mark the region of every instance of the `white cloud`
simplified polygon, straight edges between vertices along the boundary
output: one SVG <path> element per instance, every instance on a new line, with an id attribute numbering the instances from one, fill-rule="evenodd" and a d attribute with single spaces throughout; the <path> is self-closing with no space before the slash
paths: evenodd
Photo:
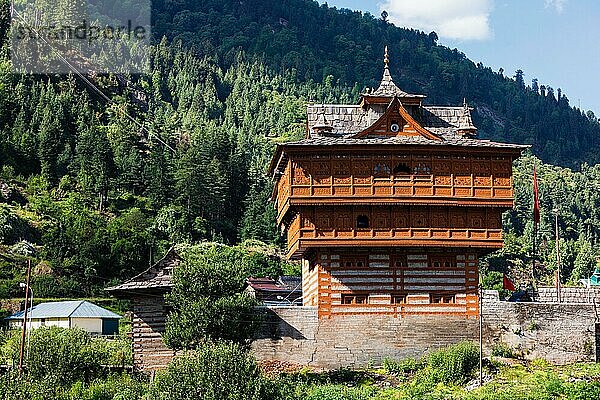
<path id="1" fill-rule="evenodd" d="M 548 8 L 554 8 L 558 13 L 562 13 L 564 9 L 564 7 L 567 2 L 567 0 L 545 0 L 545 7 Z"/>
<path id="2" fill-rule="evenodd" d="M 483 40 L 491 37 L 491 31 L 489 18 L 493 4 L 493 0 L 384 0 L 379 9 L 388 11 L 390 21 L 399 26 L 418 29 L 427 32 L 434 31 L 441 37 L 450 39 L 471 40 Z M 545 0 L 558 2 L 563 0 Z"/>

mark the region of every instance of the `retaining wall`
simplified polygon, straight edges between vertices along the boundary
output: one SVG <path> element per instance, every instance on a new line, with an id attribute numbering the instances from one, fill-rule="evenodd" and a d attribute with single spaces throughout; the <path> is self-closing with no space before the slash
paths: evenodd
<path id="1" fill-rule="evenodd" d="M 465 340 L 479 340 L 479 319 L 456 316 L 439 316 L 413 315 L 402 317 L 367 315 L 338 316 L 318 319 L 316 307 L 272 307 L 262 309 L 265 319 L 253 348 L 254 353 L 259 360 L 277 360 L 326 369 L 344 367 L 359 367 L 371 363 L 379 366 L 386 357 L 397 359 L 409 357 L 418 357 L 433 349 L 444 347 Z M 502 341 L 529 359 L 542 358 L 557 364 L 596 360 L 598 341 L 596 337 L 596 312 L 594 304 L 565 304 L 515 303 L 493 301 L 494 296 L 485 296 L 483 307 L 484 352 L 489 354 L 494 346 Z"/>
<path id="2" fill-rule="evenodd" d="M 600 304 L 600 288 L 596 287 L 592 288 L 570 287 L 563 287 L 561 290 L 561 302 L 566 303 L 578 303 L 589 304 L 593 303 Z M 538 302 L 553 303 L 558 301 L 557 290 L 553 287 L 539 287 L 535 293 L 535 300 Z"/>

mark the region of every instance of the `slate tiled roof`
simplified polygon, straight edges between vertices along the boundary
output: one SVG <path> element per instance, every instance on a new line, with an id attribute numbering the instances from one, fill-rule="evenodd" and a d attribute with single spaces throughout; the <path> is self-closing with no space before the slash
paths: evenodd
<path id="1" fill-rule="evenodd" d="M 171 281 L 173 269 L 182 261 L 175 248 L 171 248 L 162 259 L 145 271 L 125 282 L 119 285 L 105 289 L 107 291 L 116 294 L 129 292 L 133 292 L 153 290 L 167 290 L 173 286 Z"/>
<path id="2" fill-rule="evenodd" d="M 419 120 L 422 124 L 423 127 L 458 127 L 461 119 L 464 113 L 464 107 L 424 106 L 422 108 L 422 116 Z"/>
<path id="3" fill-rule="evenodd" d="M 309 105 L 307 108 L 307 114 L 309 131 L 319 123 L 319 117 L 323 116 L 326 121 L 333 129 L 331 134 L 344 134 L 357 133 L 367 128 L 373 121 L 370 120 L 368 113 L 363 110 L 359 105 Z"/>
<path id="4" fill-rule="evenodd" d="M 120 319 L 121 316 L 87 301 L 63 301 L 59 302 L 50 302 L 42 303 L 28 309 L 28 318 L 36 319 L 47 318 L 91 318 L 114 319 Z M 8 320 L 18 320 L 22 319 L 25 311 L 21 311 L 6 318 Z"/>
<path id="5" fill-rule="evenodd" d="M 366 129 L 376 122 L 379 117 L 385 112 L 385 108 L 370 107 L 369 109 L 364 109 L 359 105 L 309 105 L 307 108 L 308 125 L 309 133 L 313 134 L 313 128 L 322 123 L 324 119 L 328 125 L 331 126 L 331 135 L 343 137 L 350 136 Z M 433 129 L 440 128 L 445 128 L 454 132 L 460 129 L 476 129 L 472 124 L 470 109 L 463 107 L 423 106 L 420 117 L 415 117 L 423 127 L 435 133 Z M 468 123 L 469 127 L 465 127 L 465 122 Z"/>
<path id="6" fill-rule="evenodd" d="M 431 131 L 441 136 L 443 140 L 431 140 L 422 136 L 400 136 L 376 138 L 359 138 L 337 137 L 328 137 L 324 136 L 318 137 L 313 137 L 295 142 L 286 143 L 283 145 L 287 147 L 304 146 L 329 146 L 333 145 L 340 146 L 383 145 L 406 145 L 447 146 L 470 147 L 523 149 L 529 146 L 523 145 L 503 143 L 487 140 L 466 138 L 453 134 L 451 130 L 435 128 Z"/>

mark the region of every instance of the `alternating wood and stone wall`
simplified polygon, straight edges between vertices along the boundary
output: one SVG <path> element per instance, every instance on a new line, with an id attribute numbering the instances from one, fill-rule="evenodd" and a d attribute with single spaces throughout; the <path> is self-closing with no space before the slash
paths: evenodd
<path id="1" fill-rule="evenodd" d="M 478 315 L 477 276 L 478 254 L 469 249 L 426 251 L 394 249 L 378 249 L 369 251 L 358 248 L 353 251 L 323 248 L 316 251 L 311 259 L 303 261 L 303 281 L 304 305 L 319 307 L 319 317 L 326 318 L 342 315 L 354 315 L 377 314 L 397 317 L 411 314 L 452 315 L 474 318 Z"/>

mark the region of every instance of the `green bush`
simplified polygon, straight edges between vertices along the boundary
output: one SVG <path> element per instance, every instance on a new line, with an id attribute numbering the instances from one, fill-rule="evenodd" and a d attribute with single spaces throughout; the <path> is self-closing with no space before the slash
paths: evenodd
<path id="1" fill-rule="evenodd" d="M 377 389 L 372 387 L 355 387 L 353 388 L 340 385 L 327 385 L 323 386 L 317 386 L 308 392 L 307 396 L 302 398 L 305 400 L 366 400 L 371 398 L 376 393 Z"/>
<path id="2" fill-rule="evenodd" d="M 463 383 L 472 377 L 473 370 L 479 365 L 479 347 L 473 342 L 466 341 L 430 353 L 427 357 L 427 365 L 432 378 L 437 382 L 459 384 Z"/>
<path id="3" fill-rule="evenodd" d="M 57 400 L 136 400 L 141 398 L 148 390 L 148 384 L 138 380 L 124 373 L 125 374 L 112 375 L 104 379 L 96 380 L 87 385 L 80 381 L 75 383 L 67 390 L 58 396 Z"/>
<path id="4" fill-rule="evenodd" d="M 505 343 L 498 343 L 493 346 L 491 354 L 493 356 L 508 358 L 516 358 L 514 351 L 510 346 Z"/>
<path id="5" fill-rule="evenodd" d="M 0 243 L 9 244 L 13 244 L 24 238 L 30 239 L 30 231 L 31 229 L 28 223 L 23 219 L 9 207 L 4 204 L 0 204 Z"/>
<path id="6" fill-rule="evenodd" d="M 434 385 L 438 383 L 457 384 L 461 384 L 471 378 L 474 370 L 479 364 L 479 349 L 477 345 L 472 342 L 465 341 L 430 353 L 420 359 L 410 358 L 398 361 L 389 359 L 385 359 L 383 364 L 384 368 L 387 372 L 399 375 L 411 375 L 416 374 L 416 380 L 419 385 L 423 384 Z M 422 386 L 411 388 L 417 392 L 421 392 Z"/>
<path id="7" fill-rule="evenodd" d="M 21 330 L 8 330 L 10 331 L 5 331 L 0 334 L 0 364 L 9 365 L 17 365 L 19 357 L 19 348 L 21 340 Z"/>
<path id="8" fill-rule="evenodd" d="M 276 394 L 276 388 L 261 375 L 253 357 L 239 345 L 230 343 L 206 343 L 198 348 L 195 352 L 174 359 L 165 371 L 159 373 L 151 389 L 150 398 L 157 400 L 194 400 L 198 399 L 209 400 L 257 400 L 278 398 Z"/>
<path id="9" fill-rule="evenodd" d="M 425 364 L 422 360 L 418 360 L 412 357 L 398 361 L 392 360 L 388 358 L 384 358 L 383 365 L 384 369 L 389 373 L 400 375 L 407 375 L 412 374 L 423 368 Z"/>
<path id="10" fill-rule="evenodd" d="M 55 327 L 41 327 L 31 331 L 28 356 L 26 363 L 28 375 L 31 379 L 38 380 L 50 378 L 55 378 L 59 384 L 66 384 L 81 380 L 88 380 L 97 373 L 103 360 L 101 351 L 92 342 L 88 334 L 80 329 L 67 329 Z M 16 333 L 9 344 L 10 358 L 18 361 L 19 342 L 20 339 Z"/>
<path id="11" fill-rule="evenodd" d="M 102 360 L 102 364 L 118 366 L 127 366 L 133 364 L 132 344 L 130 339 L 129 339 L 124 335 L 120 335 L 113 339 L 97 338 L 92 339 L 92 344 L 98 353 L 101 360 Z"/>
<path id="12" fill-rule="evenodd" d="M 179 349 L 192 349 L 205 340 L 228 340 L 240 343 L 247 343 L 257 326 L 257 316 L 254 310 L 256 300 L 242 293 L 245 287 L 249 262 L 242 257 L 242 252 L 229 247 L 213 245 L 207 248 L 190 248 L 184 254 L 184 260 L 174 272 L 173 280 L 174 286 L 167 299 L 173 305 L 173 312 L 167 317 L 165 341 L 168 346 Z"/>
<path id="13" fill-rule="evenodd" d="M 14 370 L 0 376 L 0 400 L 52 400 L 56 398 L 56 393 L 59 388 L 59 384 L 51 376 L 40 380 L 33 380 L 27 375 L 20 375 L 15 368 Z"/>
<path id="14" fill-rule="evenodd" d="M 101 355 L 96 346 L 93 345 L 88 334 L 81 329 L 64 329 L 53 327 L 46 328 L 42 327 L 32 331 L 29 346 L 29 356 L 27 362 L 29 374 L 34 378 L 39 378 L 50 375 L 55 376 L 63 383 L 71 382 L 81 379 L 87 379 L 97 373 L 101 362 Z"/>

